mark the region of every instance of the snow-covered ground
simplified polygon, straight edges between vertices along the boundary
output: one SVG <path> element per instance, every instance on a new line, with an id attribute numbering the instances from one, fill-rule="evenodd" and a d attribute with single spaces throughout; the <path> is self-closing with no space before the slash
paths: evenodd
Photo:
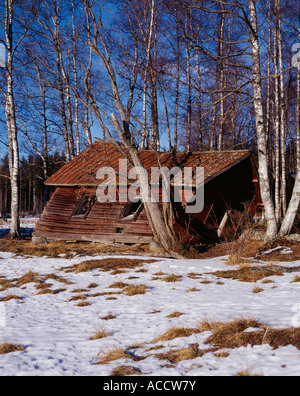
<path id="1" fill-rule="evenodd" d="M 39 294 L 34 283 L 27 283 L 20 287 L 0 291 L 1 300 L 9 295 L 16 295 L 21 298 L 0 302 L 0 344 L 4 341 L 25 346 L 24 351 L 0 355 L 0 375 L 68 376 L 83 375 L 90 376 L 94 375 L 107 376 L 118 366 L 133 366 L 147 376 L 232 376 L 243 370 L 267 376 L 298 376 L 300 372 L 300 351 L 294 346 L 281 347 L 275 350 L 267 344 L 229 349 L 227 357 L 218 357 L 212 352 L 199 357 L 172 364 L 158 358 L 155 354 L 185 347 L 198 342 L 200 350 L 208 348 L 204 341 L 209 337 L 209 331 L 154 344 L 150 342 L 172 327 L 194 328 L 201 320 L 229 321 L 239 318 L 254 318 L 274 328 L 300 327 L 300 282 L 291 282 L 297 273 L 287 273 L 283 276 L 272 276 L 269 283 L 249 283 L 226 279 L 219 279 L 213 274 L 216 270 L 235 269 L 226 265 L 226 257 L 198 260 L 156 259 L 156 262 L 148 263 L 145 257 L 144 272 L 138 272 L 141 268 L 127 269 L 125 273 L 114 274 L 97 269 L 79 273 L 65 271 L 63 267 L 80 263 L 92 257 L 57 258 L 17 257 L 13 253 L 0 252 L 0 280 L 18 278 L 31 270 L 43 277 L 52 272 L 73 283 L 66 284 L 54 279 L 47 280 L 52 290 L 66 289 L 53 294 Z M 118 281 L 133 284 L 142 284 L 148 287 L 146 294 L 129 296 L 124 293 L 85 298 L 91 305 L 78 306 L 78 300 L 70 300 L 75 295 L 89 295 L 101 292 L 117 292 L 122 290 L 109 288 L 111 284 Z M 95 364 L 97 357 L 119 348 L 123 350 L 136 345 L 132 351 L 140 356 L 147 356 L 144 360 L 136 361 L 129 359 L 116 360 L 100 365 Z M 161 279 L 165 276 L 155 274 L 160 273 L 181 275 L 180 281 L 167 283 Z M 98 329 L 112 333 L 107 337 L 94 340 L 89 339 Z M 256 285 L 264 290 L 259 293 L 252 293 Z M 175 311 L 183 314 L 178 317 L 167 317 Z M 115 318 L 110 320 L 100 319 L 111 313 Z M 92 259 L 105 259 L 102 255 Z M 149 349 L 159 345 L 162 349 Z M 300 265 L 295 262 L 287 265 Z M 199 275 L 191 276 L 191 272 Z"/>

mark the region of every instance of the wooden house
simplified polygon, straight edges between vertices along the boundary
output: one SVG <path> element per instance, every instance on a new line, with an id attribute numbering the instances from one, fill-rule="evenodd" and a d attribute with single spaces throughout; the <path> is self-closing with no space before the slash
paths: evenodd
<path id="1" fill-rule="evenodd" d="M 128 185 L 119 185 L 116 202 L 98 202 L 96 194 L 99 183 L 97 173 L 100 168 L 109 167 L 119 172 L 119 161 L 125 158 L 124 152 L 108 141 L 98 141 L 90 146 L 70 162 L 65 165 L 45 182 L 47 186 L 55 187 L 55 191 L 43 212 L 35 228 L 34 237 L 43 238 L 50 240 L 90 241 L 106 243 L 150 243 L 154 241 L 153 234 L 142 203 L 118 199 L 121 193 L 122 187 L 127 188 L 133 182 L 129 180 Z M 154 167 L 164 166 L 170 169 L 174 167 L 204 167 L 204 207 L 201 212 L 187 215 L 185 211 L 185 202 L 179 203 L 174 203 L 174 227 L 178 235 L 204 241 L 218 239 L 221 235 L 220 231 L 224 224 L 224 217 L 229 209 L 242 209 L 242 202 L 251 202 L 250 209 L 253 216 L 256 211 L 261 209 L 261 202 L 256 164 L 253 156 L 250 151 L 196 152 L 187 154 L 183 153 L 160 153 L 141 149 L 139 153 L 144 168 L 149 172 Z"/>

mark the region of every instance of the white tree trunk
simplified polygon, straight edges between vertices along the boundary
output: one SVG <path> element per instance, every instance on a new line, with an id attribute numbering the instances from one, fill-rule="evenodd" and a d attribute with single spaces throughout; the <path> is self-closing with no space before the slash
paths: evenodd
<path id="1" fill-rule="evenodd" d="M 6 12 L 5 25 L 5 30 L 7 53 L 7 65 L 6 69 L 7 77 L 6 105 L 5 110 L 8 133 L 9 164 L 11 187 L 11 238 L 15 238 L 19 237 L 20 226 L 19 217 L 19 151 L 17 135 L 16 115 L 15 108 L 13 88 L 13 35 L 12 31 L 13 17 L 13 0 L 6 0 L 5 3 Z"/>
<path id="2" fill-rule="evenodd" d="M 256 5 L 254 0 L 249 0 L 250 22 L 252 55 L 253 63 L 253 70 L 252 68 L 253 80 L 254 102 L 257 136 L 259 171 L 261 195 L 265 211 L 265 216 L 267 223 L 267 229 L 265 239 L 266 242 L 270 242 L 276 238 L 277 234 L 277 224 L 273 202 L 271 196 L 268 172 L 268 165 L 267 148 L 266 135 L 264 123 L 263 104 L 262 98 L 261 75 L 260 50 L 258 36 Z"/>

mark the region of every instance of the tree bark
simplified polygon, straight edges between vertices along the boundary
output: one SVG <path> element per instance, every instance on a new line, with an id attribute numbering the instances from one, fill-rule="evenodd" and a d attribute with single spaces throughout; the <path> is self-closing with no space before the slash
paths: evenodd
<path id="1" fill-rule="evenodd" d="M 92 21 L 94 35 L 90 34 L 89 44 L 93 50 L 94 54 L 98 56 L 107 72 L 110 83 L 111 94 L 113 98 L 119 117 L 119 121 L 114 113 L 112 113 L 110 119 L 116 130 L 120 140 L 129 154 L 130 159 L 135 167 L 143 167 L 138 150 L 132 143 L 130 131 L 130 120 L 131 114 L 126 111 L 121 99 L 112 58 L 107 43 L 99 31 L 97 21 L 92 9 L 86 0 L 85 3 L 85 10 L 88 20 L 88 29 L 91 29 L 89 20 Z M 170 233 L 168 228 L 164 221 L 158 204 L 151 196 L 151 189 L 149 184 L 148 175 L 141 174 L 140 179 L 141 194 L 143 198 L 144 204 L 148 219 L 156 239 L 159 244 L 168 252 L 172 251 L 176 244 L 176 236 Z M 118 145 L 118 143 L 108 131 L 110 139 Z M 102 47 L 98 46 L 98 39 L 101 43 Z M 95 115 L 97 116 L 98 112 L 96 110 Z M 91 40 L 93 35 L 93 42 Z"/>
<path id="2" fill-rule="evenodd" d="M 5 9 L 6 13 L 5 20 L 5 31 L 7 54 L 7 60 L 6 71 L 7 75 L 6 86 L 6 105 L 5 109 L 6 121 L 8 132 L 9 165 L 11 188 L 11 226 L 10 235 L 12 239 L 18 238 L 20 234 L 19 205 L 19 150 L 17 133 L 16 116 L 13 82 L 13 51 L 13 15 L 14 11 L 13 6 L 13 0 L 5 0 Z"/>
<path id="3" fill-rule="evenodd" d="M 265 239 L 266 242 L 270 242 L 276 239 L 277 235 L 277 224 L 273 202 L 271 196 L 268 172 L 268 164 L 266 134 L 265 129 L 262 97 L 261 76 L 260 48 L 259 45 L 257 19 L 256 2 L 253 0 L 249 0 L 250 22 L 252 58 L 253 63 L 252 68 L 254 100 L 254 107 L 256 123 L 258 154 L 258 159 L 261 195 L 265 211 L 265 215 L 267 223 L 267 229 Z"/>

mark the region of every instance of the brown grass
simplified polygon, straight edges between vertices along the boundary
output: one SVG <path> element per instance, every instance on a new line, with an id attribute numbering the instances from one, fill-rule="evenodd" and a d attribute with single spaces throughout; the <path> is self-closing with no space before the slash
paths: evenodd
<path id="1" fill-rule="evenodd" d="M 107 315 L 100 318 L 100 319 L 105 320 L 111 320 L 116 318 L 116 316 L 111 313 L 107 314 Z"/>
<path id="2" fill-rule="evenodd" d="M 44 289 L 43 289 L 38 292 L 37 295 L 50 294 L 55 294 L 57 293 L 53 290 L 48 288 Z"/>
<path id="3" fill-rule="evenodd" d="M 158 353 L 154 356 L 162 360 L 168 360 L 172 363 L 177 363 L 183 360 L 190 360 L 195 359 L 195 358 L 204 356 L 206 353 L 213 352 L 218 349 L 214 348 L 209 348 L 202 350 L 199 349 L 199 345 L 198 343 L 194 343 L 184 348 L 176 350 L 170 350 L 169 352 L 165 353 Z"/>
<path id="4" fill-rule="evenodd" d="M 20 240 L 16 241 L 4 240 L 0 240 L 0 251 L 11 252 L 20 256 L 27 255 L 31 256 L 55 258 L 60 257 L 60 255 L 64 254 L 66 258 L 71 258 L 75 256 L 90 256 L 111 253 L 116 253 L 116 247 L 99 243 L 95 244 L 88 242 L 74 242 L 52 241 L 45 245 L 38 245 L 31 242 L 31 240 Z M 118 253 L 145 252 L 149 252 L 149 246 L 140 244 L 135 246 L 128 246 L 118 247 Z"/>
<path id="5" fill-rule="evenodd" d="M 194 287 L 189 289 L 188 288 L 187 292 L 196 292 L 201 290 L 199 289 Z"/>
<path id="6" fill-rule="evenodd" d="M 15 287 L 14 283 L 10 280 L 6 279 L 2 279 L 1 278 L 0 283 L 1 288 L 0 291 L 8 290 L 7 289 Z"/>
<path id="7" fill-rule="evenodd" d="M 168 315 L 168 318 L 177 318 L 183 315 L 183 313 L 176 311 Z"/>
<path id="8" fill-rule="evenodd" d="M 77 306 L 82 307 L 91 305 L 91 303 L 87 301 L 84 297 L 81 297 L 81 301 L 77 304 Z"/>
<path id="9" fill-rule="evenodd" d="M 138 285 L 134 285 L 126 286 L 124 289 L 124 294 L 129 295 L 127 296 L 132 296 L 142 294 L 146 294 L 148 288 L 146 285 L 140 284 Z"/>
<path id="10" fill-rule="evenodd" d="M 290 282 L 293 283 L 300 282 L 300 276 L 299 275 L 295 275 L 293 280 Z"/>
<path id="11" fill-rule="evenodd" d="M 130 285 L 127 283 L 123 283 L 125 282 L 117 281 L 119 282 L 115 282 L 108 287 L 111 288 L 120 288 L 122 289 Z"/>
<path id="12" fill-rule="evenodd" d="M 172 340 L 179 337 L 188 337 L 194 334 L 200 333 L 199 329 L 197 328 L 181 328 L 173 327 L 165 332 L 165 333 L 151 341 L 152 344 L 159 342 Z"/>
<path id="13" fill-rule="evenodd" d="M 119 366 L 115 368 L 110 375 L 111 376 L 127 376 L 140 375 L 144 374 L 139 369 L 131 366 Z"/>
<path id="14" fill-rule="evenodd" d="M 173 274 L 169 274 L 169 275 L 163 278 L 161 278 L 162 281 L 169 282 L 177 282 L 181 281 L 182 276 L 180 275 Z"/>
<path id="15" fill-rule="evenodd" d="M 273 329 L 268 327 L 253 319 L 241 319 L 226 323 L 216 323 L 212 325 L 213 330 L 213 334 L 207 338 L 206 343 L 211 345 L 220 349 L 232 349 L 250 345 L 254 346 L 257 345 L 268 344 L 275 349 L 281 346 L 293 345 L 299 349 L 300 349 L 300 328 Z M 258 330 L 258 331 L 245 332 L 245 330 L 250 327 L 259 328 L 265 331 Z"/>
<path id="16" fill-rule="evenodd" d="M 101 356 L 101 352 L 98 353 L 95 364 L 106 364 L 112 361 L 123 359 L 129 359 L 134 361 L 138 361 L 143 360 L 147 357 L 143 357 L 137 356 L 130 352 L 126 350 L 124 350 L 120 348 L 116 348 L 116 349 L 109 351 L 104 355 Z"/>
<path id="17" fill-rule="evenodd" d="M 188 277 L 192 279 L 199 279 L 201 276 L 202 275 L 197 273 L 191 272 L 187 274 L 187 278 Z"/>
<path id="18" fill-rule="evenodd" d="M 87 286 L 89 287 L 87 288 L 97 288 L 98 286 L 98 284 L 94 282 L 93 282 Z"/>
<path id="19" fill-rule="evenodd" d="M 263 375 L 261 374 L 255 373 L 251 373 L 251 370 L 249 369 L 244 369 L 246 370 L 242 370 L 235 375 L 238 377 L 260 377 Z"/>
<path id="20" fill-rule="evenodd" d="M 23 346 L 10 343 L 6 342 L 0 344 L 0 354 L 7 354 L 13 352 L 23 351 L 26 349 Z"/>
<path id="21" fill-rule="evenodd" d="M 0 299 L 1 302 L 9 301 L 13 299 L 22 299 L 22 298 L 16 295 L 8 295 Z"/>
<path id="22" fill-rule="evenodd" d="M 73 272 L 77 273 L 90 271 L 96 269 L 103 271 L 118 271 L 124 269 L 134 269 L 142 266 L 146 261 L 138 259 L 116 258 L 105 258 L 107 259 L 88 260 L 72 266 L 67 267 L 63 267 L 62 270 L 69 272 Z M 156 260 L 148 260 L 147 263 L 156 262 Z"/>
<path id="23" fill-rule="evenodd" d="M 256 282 L 259 280 L 272 276 L 283 276 L 283 273 L 277 270 L 268 268 L 260 267 L 243 266 L 238 269 L 234 270 L 218 271 L 210 273 L 220 278 L 231 279 L 237 280 L 243 282 Z"/>
<path id="24" fill-rule="evenodd" d="M 257 286 L 253 288 L 252 292 L 256 294 L 260 293 L 264 291 L 264 289 Z"/>
<path id="25" fill-rule="evenodd" d="M 228 352 L 223 349 L 233 349 L 250 345 L 254 346 L 257 345 L 269 344 L 275 349 L 282 346 L 293 345 L 300 350 L 300 328 L 273 329 L 255 319 L 250 318 L 246 319 L 241 318 L 228 322 L 216 322 L 204 321 L 200 322 L 196 328 L 172 328 L 151 342 L 152 344 L 161 341 L 165 341 L 172 340 L 178 337 L 187 337 L 193 334 L 209 331 L 211 333 L 205 341 L 208 347 L 203 349 L 199 349 L 199 343 L 193 343 L 181 349 L 172 349 L 167 352 L 157 352 L 153 355 L 139 356 L 129 351 L 129 349 L 135 349 L 144 347 L 144 345 L 136 345 L 124 350 L 120 348 L 109 351 L 106 354 L 100 353 L 97 356 L 96 364 L 106 364 L 112 361 L 123 359 L 129 359 L 135 361 L 140 361 L 152 356 L 162 360 L 168 360 L 170 364 L 175 364 L 184 360 L 191 360 L 209 353 L 213 352 L 216 357 L 225 358 L 229 356 Z M 162 344 L 149 348 L 144 352 L 151 352 L 164 348 L 164 344 Z M 248 370 L 244 370 L 237 374 L 241 376 L 253 375 Z M 244 332 L 250 327 L 259 329 L 249 332 Z M 119 366 L 123 368 L 128 366 Z"/>
<path id="26" fill-rule="evenodd" d="M 88 339 L 93 340 L 95 340 L 100 339 L 114 335 L 113 334 L 113 332 L 107 331 L 104 329 L 99 329 Z"/>
<path id="27" fill-rule="evenodd" d="M 17 278 L 16 286 L 21 286 L 28 283 L 39 283 L 41 282 L 41 278 L 40 274 L 37 273 L 30 270 L 31 271 L 29 271 L 18 279 Z"/>
<path id="28" fill-rule="evenodd" d="M 0 284 L 1 288 L 0 291 L 3 291 L 9 288 L 18 287 L 24 286 L 29 283 L 35 283 L 35 287 L 38 289 L 44 289 L 49 288 L 53 284 L 45 283 L 47 280 L 52 279 L 68 285 L 72 284 L 72 282 L 68 281 L 62 277 L 52 273 L 47 275 L 43 277 L 38 273 L 30 270 L 19 278 L 7 279 L 0 279 Z"/>
<path id="29" fill-rule="evenodd" d="M 49 279 L 55 280 L 62 283 L 69 285 L 73 284 L 73 282 L 67 280 L 62 277 L 57 275 L 58 274 L 51 273 L 44 276 L 43 280 L 45 281 Z"/>

